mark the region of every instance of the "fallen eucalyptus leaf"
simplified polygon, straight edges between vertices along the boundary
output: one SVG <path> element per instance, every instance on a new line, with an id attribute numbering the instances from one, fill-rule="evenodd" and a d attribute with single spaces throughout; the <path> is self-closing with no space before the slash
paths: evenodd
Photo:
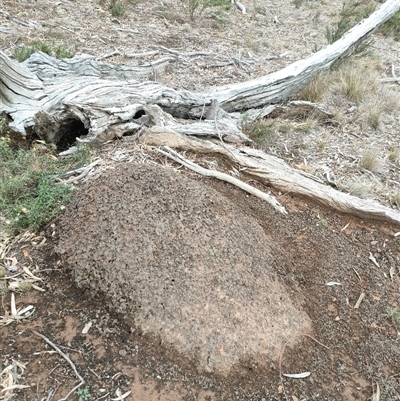
<path id="1" fill-rule="evenodd" d="M 87 334 L 92 325 L 92 322 L 88 322 L 84 327 L 82 331 L 82 334 Z"/>
<path id="2" fill-rule="evenodd" d="M 304 373 L 292 374 L 283 374 L 283 376 L 290 378 L 299 379 L 306 378 L 310 376 L 312 374 L 309 372 L 302 372 Z"/>
<path id="3" fill-rule="evenodd" d="M 338 282 L 330 281 L 332 282 L 327 282 L 326 285 L 329 286 L 334 286 L 336 285 L 341 286 L 342 284 Z"/>

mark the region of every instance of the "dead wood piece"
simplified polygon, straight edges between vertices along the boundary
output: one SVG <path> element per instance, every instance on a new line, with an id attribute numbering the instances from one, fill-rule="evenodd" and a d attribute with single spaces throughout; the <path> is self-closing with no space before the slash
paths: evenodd
<path id="1" fill-rule="evenodd" d="M 270 204 L 278 211 L 283 214 L 287 214 L 285 208 L 277 201 L 275 197 L 265 193 L 238 179 L 228 174 L 217 171 L 204 168 L 194 163 L 181 155 L 167 146 L 163 146 L 166 151 L 159 149 L 157 151 L 168 157 L 181 164 L 187 168 L 201 175 L 208 177 L 216 178 L 234 185 L 250 194 L 268 202 Z"/>
<path id="2" fill-rule="evenodd" d="M 80 387 L 84 384 L 85 384 L 85 380 L 82 377 L 78 372 L 75 366 L 75 365 L 67 355 L 62 351 L 61 351 L 59 347 L 52 342 L 46 337 L 40 333 L 34 330 L 31 331 L 37 336 L 41 338 L 49 345 L 54 349 L 55 349 L 60 356 L 66 360 L 71 367 L 74 372 L 76 376 L 80 381 L 80 383 L 76 386 L 64 397 L 58 400 L 59 401 L 66 401 L 69 397 L 72 394 Z"/>
<path id="3" fill-rule="evenodd" d="M 179 52 L 178 50 L 170 49 L 166 47 L 162 46 L 160 46 L 158 47 L 168 53 L 176 55 L 181 57 L 185 57 L 204 56 L 209 56 L 213 54 L 212 52 L 199 51 L 197 52 Z"/>
<path id="4" fill-rule="evenodd" d="M 137 82 L 155 76 L 176 57 L 165 57 L 157 61 L 136 67 L 122 66 L 112 66 L 97 61 L 91 56 L 79 56 L 69 60 L 56 60 L 42 53 L 35 53 L 21 65 L 9 59 L 4 53 L 0 51 L 0 64 L 2 72 L 0 76 L 0 109 L 11 117 L 10 128 L 19 134 L 26 135 L 26 130 L 45 131 L 47 127 L 37 127 L 41 120 L 35 116 L 40 112 L 47 114 L 54 127 L 65 125 L 69 126 L 72 120 L 80 120 L 88 130 L 90 139 L 94 141 L 109 140 L 111 135 L 104 134 L 108 129 L 116 135 L 123 135 L 122 129 L 131 131 L 135 129 L 130 120 L 121 120 L 121 114 L 117 117 L 111 113 L 132 104 L 157 105 L 176 118 L 193 118 L 199 111 L 210 106 L 212 100 L 216 99 L 227 113 L 262 107 L 269 104 L 284 102 L 292 97 L 318 73 L 332 65 L 335 61 L 349 53 L 379 26 L 400 9 L 400 2 L 396 0 L 388 0 L 368 18 L 357 25 L 349 31 L 339 40 L 307 58 L 296 62 L 277 72 L 242 83 L 217 87 L 198 93 L 185 90 L 175 90 L 154 82 Z M 186 57 L 201 53 L 181 53 Z M 106 116 L 114 121 L 107 125 Z M 53 134 L 53 139 L 60 138 Z"/>
<path id="5" fill-rule="evenodd" d="M 245 172 L 246 176 L 256 179 L 285 193 L 292 193 L 296 195 L 302 195 L 340 212 L 352 214 L 361 218 L 383 220 L 400 225 L 400 212 L 384 206 L 375 201 L 362 199 L 339 191 L 315 180 L 313 176 L 292 168 L 282 160 L 258 150 L 245 147 L 238 149 L 228 144 L 221 145 L 210 142 L 184 136 L 170 130 L 163 130 L 155 127 L 149 130 L 141 140 L 144 143 L 155 146 L 168 146 L 172 148 L 199 153 L 221 155 L 227 160 L 238 170 Z"/>
<path id="6" fill-rule="evenodd" d="M 297 94 L 317 73 L 330 67 L 334 62 L 348 54 L 358 45 L 400 9 L 400 2 L 396 0 L 388 0 L 367 18 L 348 31 L 344 36 L 334 43 L 304 59 L 296 62 L 277 72 L 242 83 L 221 86 L 203 93 L 204 96 L 217 99 L 225 110 L 229 112 L 261 107 L 269 103 L 278 103 L 283 102 Z"/>
<path id="7" fill-rule="evenodd" d="M 64 81 L 76 79 L 76 77 L 84 77 L 88 79 L 87 86 L 89 87 L 92 82 L 89 78 L 96 78 L 104 80 L 117 81 L 124 81 L 135 80 L 142 81 L 148 79 L 155 73 L 161 73 L 164 69 L 166 65 L 175 60 L 173 57 L 164 57 L 155 61 L 135 66 L 115 65 L 100 62 L 99 59 L 89 55 L 82 55 L 69 59 L 57 59 L 41 52 L 35 52 L 25 61 L 22 64 L 27 70 L 34 74 L 47 85 L 51 85 L 53 90 L 56 90 L 57 86 L 66 83 Z M 119 50 L 101 58 L 111 57 L 116 54 L 120 54 Z M 58 78 L 61 81 L 57 82 Z"/>

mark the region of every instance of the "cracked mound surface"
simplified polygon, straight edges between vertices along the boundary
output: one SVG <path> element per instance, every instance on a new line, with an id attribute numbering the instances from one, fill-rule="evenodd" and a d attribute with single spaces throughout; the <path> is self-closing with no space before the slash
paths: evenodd
<path id="1" fill-rule="evenodd" d="M 160 336 L 162 340 L 194 360 L 200 370 L 227 373 L 231 367 L 242 359 L 253 358 L 277 361 L 282 345 L 301 332 L 310 331 L 310 321 L 307 315 L 292 304 L 284 286 L 277 279 L 273 270 L 274 262 L 265 233 L 255 220 L 244 215 L 236 205 L 212 189 L 173 170 L 155 166 L 130 163 L 107 173 L 83 187 L 63 217 L 60 225 L 63 229 L 57 247 L 65 266 L 72 270 L 76 283 L 94 293 L 104 295 L 112 309 L 124 315 L 131 327 Z"/>

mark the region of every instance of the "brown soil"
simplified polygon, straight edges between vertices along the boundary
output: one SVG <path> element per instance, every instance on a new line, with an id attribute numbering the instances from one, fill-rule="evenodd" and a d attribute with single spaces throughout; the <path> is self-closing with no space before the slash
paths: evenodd
<path id="1" fill-rule="evenodd" d="M 400 400 L 400 323 L 388 317 L 388 310 L 400 306 L 400 236 L 393 236 L 400 228 L 373 221 L 363 221 L 322 208 L 311 201 L 272 191 L 290 213 L 283 217 L 266 204 L 222 182 L 202 179 L 189 172 L 179 173 L 154 167 L 156 158 L 135 148 L 126 138 L 110 154 L 100 153 L 103 159 L 113 159 L 81 188 L 63 218 L 45 228 L 41 238 L 19 238 L 7 254 L 16 258 L 19 273 L 24 265 L 43 279 L 44 293 L 16 294 L 17 309 L 32 304 L 36 309 L 32 319 L 0 327 L 0 359 L 3 368 L 17 361 L 27 366 L 16 382 L 31 387 L 14 391 L 16 400 L 56 400 L 65 396 L 77 382 L 70 365 L 31 331 L 36 330 L 60 346 L 74 362 L 94 400 L 109 400 L 130 391 L 126 401 L 225 400 L 367 400 L 380 386 L 380 400 Z M 256 77 L 281 68 L 325 45 L 324 28 L 334 22 L 342 2 L 280 0 L 269 4 L 259 1 L 246 2 L 248 16 L 231 9 L 228 26 L 219 24 L 207 13 L 190 25 L 178 1 L 141 1 L 136 5 L 126 3 L 125 17 L 111 17 L 105 3 L 94 0 L 57 2 L 0 0 L 0 47 L 10 54 L 15 46 L 38 40 L 77 47 L 78 52 L 102 57 L 118 49 L 121 54 L 105 60 L 116 63 L 140 63 L 171 54 L 161 46 L 185 52 L 211 51 L 209 56 L 180 55 L 157 80 L 171 86 L 197 90 Z M 332 127 L 319 124 L 303 132 L 303 122 L 295 121 L 288 130 L 284 120 L 263 145 L 264 149 L 313 174 L 335 173 L 339 181 L 365 182 L 374 197 L 391 206 L 400 180 L 398 160 L 388 160 L 389 147 L 398 147 L 399 120 L 398 110 L 382 119 L 379 130 L 365 129 L 359 117 L 347 111 L 355 105 L 334 95 L 325 101 L 340 116 Z M 382 79 L 391 75 L 392 68 L 398 68 L 398 43 L 377 34 L 371 47 L 379 59 L 377 71 Z M 374 148 L 382 166 L 373 174 L 358 167 L 363 149 Z M 306 379 L 281 378 L 279 374 L 307 372 L 312 374 Z M 2 315 L 10 311 L 10 293 L 2 296 Z M 123 55 L 157 50 L 159 54 L 130 58 Z M 157 244 L 157 255 L 138 245 Z M 150 167 L 122 163 L 131 157 Z M 87 322 L 93 323 L 87 334 L 81 332 Z M 362 293 L 366 294 L 358 308 L 353 308 Z M 103 250 L 111 253 L 106 259 L 101 259 Z M 68 399 L 78 401 L 76 393 Z"/>
<path id="2" fill-rule="evenodd" d="M 32 387 L 17 394 L 19 400 L 38 400 L 47 395 L 50 388 L 57 388 L 55 399 L 67 393 L 77 383 L 71 370 L 59 355 L 48 353 L 50 349 L 30 329 L 38 330 L 69 353 L 95 399 L 114 399 L 118 387 L 122 393 L 132 391 L 126 400 L 262 400 L 285 399 L 364 400 L 372 395 L 375 384 L 379 383 L 382 399 L 393 400 L 400 399 L 398 328 L 388 317 L 388 308 L 399 305 L 399 279 L 400 237 L 392 235 L 399 229 L 378 222 L 364 221 L 336 214 L 308 201 L 281 194 L 280 201 L 288 208 L 289 216 L 280 215 L 268 205 L 227 184 L 164 168 L 126 163 L 83 186 L 63 217 L 47 229 L 45 245 L 23 244 L 24 256 L 19 251 L 21 244 L 13 250 L 17 259 L 28 264 L 31 257 L 42 268 L 57 268 L 56 272 L 43 273 L 45 294 L 17 295 L 17 307 L 33 304 L 37 310 L 32 321 L 2 327 L 2 355 L 6 365 L 16 358 L 28 366 L 19 381 Z M 312 372 L 307 379 L 280 379 L 280 373 Z M 311 328 L 303 330 L 304 314 L 311 320 Z M 88 334 L 81 334 L 87 322 L 93 322 Z M 361 293 L 366 294 L 358 309 L 354 307 Z M 273 353 L 269 348 L 268 339 L 275 340 Z M 284 291 L 283 301 L 276 298 L 278 291 Z M 8 310 L 9 296 L 3 299 L 4 308 Z M 379 268 L 368 258 L 372 254 L 376 258 Z M 293 306 L 303 311 L 295 317 Z M 342 285 L 328 286 L 334 280 Z M 64 253 L 61 259 L 55 249 Z"/>
<path id="3" fill-rule="evenodd" d="M 238 206 L 202 184 L 189 179 L 171 169 L 128 163 L 118 169 L 117 177 L 113 170 L 81 188 L 81 194 L 55 226 L 61 238 L 55 251 L 62 255 L 62 264 L 71 270 L 75 281 L 81 288 L 88 289 L 95 295 L 105 295 L 113 309 L 126 318 L 133 332 L 137 329 L 160 336 L 162 342 L 172 344 L 180 352 L 190 356 L 200 370 L 228 373 L 231 366 L 246 358 L 277 361 L 283 344 L 298 334 L 310 331 L 310 321 L 304 312 L 293 306 L 286 289 L 277 279 L 274 269 L 278 262 L 271 256 L 268 238 L 257 221 L 243 213 Z"/>

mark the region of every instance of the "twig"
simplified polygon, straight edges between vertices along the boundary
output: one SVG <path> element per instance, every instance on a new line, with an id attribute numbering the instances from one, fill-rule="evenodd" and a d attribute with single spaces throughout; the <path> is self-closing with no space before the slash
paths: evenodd
<path id="1" fill-rule="evenodd" d="M 400 77 L 394 77 L 392 78 L 387 78 L 379 79 L 379 82 L 389 83 L 390 82 L 395 82 L 400 84 Z"/>
<path id="2" fill-rule="evenodd" d="M 211 52 L 206 52 L 202 51 L 196 52 L 187 52 L 183 53 L 176 50 L 167 48 L 163 46 L 159 46 L 159 48 L 169 53 L 183 57 L 203 56 L 208 56 L 214 54 Z"/>
<path id="3" fill-rule="evenodd" d="M 115 28 L 115 30 L 123 32 L 126 32 L 134 34 L 140 34 L 140 32 L 136 30 L 129 29 L 119 28 Z"/>
<path id="4" fill-rule="evenodd" d="M 48 344 L 58 352 L 69 364 L 73 370 L 76 376 L 80 381 L 80 383 L 71 390 L 65 397 L 58 400 L 59 401 L 66 401 L 71 394 L 75 392 L 78 388 L 84 384 L 86 384 L 84 380 L 78 372 L 74 364 L 71 360 L 65 353 L 61 351 L 59 347 L 52 342 L 46 337 L 40 333 L 34 330 L 31 331 L 37 336 L 41 338 Z"/>
<path id="5" fill-rule="evenodd" d="M 112 57 L 116 55 L 121 55 L 121 53 L 117 50 L 114 51 L 103 56 L 97 58 L 97 60 L 100 60 Z"/>
<path id="6" fill-rule="evenodd" d="M 52 398 L 54 393 L 54 390 L 51 388 L 49 391 L 48 395 L 46 399 L 46 401 L 51 401 Z"/>
<path id="7" fill-rule="evenodd" d="M 283 206 L 279 203 L 275 197 L 267 194 L 247 184 L 242 181 L 235 178 L 227 174 L 213 170 L 206 169 L 196 164 L 185 158 L 177 152 L 167 146 L 163 146 L 165 150 L 155 149 L 160 153 L 181 164 L 187 168 L 201 175 L 208 177 L 212 177 L 229 183 L 236 186 L 252 195 L 257 197 L 267 202 L 273 206 L 278 211 L 283 214 L 287 214 L 287 212 Z"/>
<path id="8" fill-rule="evenodd" d="M 139 53 L 126 53 L 124 52 L 123 54 L 125 58 L 136 58 L 152 56 L 160 54 L 158 50 L 155 51 L 151 51 Z"/>

